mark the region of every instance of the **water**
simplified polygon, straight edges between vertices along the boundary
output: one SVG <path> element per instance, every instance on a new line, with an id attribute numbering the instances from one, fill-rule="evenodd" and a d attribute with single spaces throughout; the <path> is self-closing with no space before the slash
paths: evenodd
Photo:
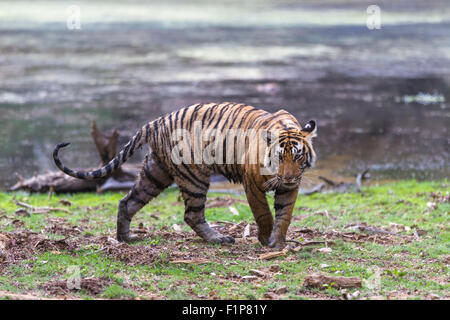
<path id="1" fill-rule="evenodd" d="M 144 123 L 166 113 L 197 102 L 224 101 L 244 102 L 270 111 L 286 109 L 304 123 L 313 118 L 318 122 L 318 135 L 315 146 L 319 157 L 316 169 L 343 176 L 352 175 L 370 164 L 374 176 L 379 179 L 418 178 L 422 179 L 449 178 L 450 70 L 450 10 L 444 1 L 411 1 L 379 1 L 382 11 L 382 30 L 370 30 L 366 28 L 367 4 L 363 1 L 272 1 L 235 2 L 169 1 L 159 4 L 148 1 L 77 1 L 81 11 L 81 30 L 70 30 L 66 28 L 67 6 L 74 2 L 56 1 L 0 1 L 0 186 L 10 186 L 15 180 L 13 173 L 18 172 L 24 176 L 56 169 L 50 157 L 55 143 L 68 140 L 74 143 L 61 155 L 67 164 L 76 167 L 91 167 L 99 163 L 90 135 L 91 120 L 95 120 L 101 129 L 119 128 L 122 144 Z"/>

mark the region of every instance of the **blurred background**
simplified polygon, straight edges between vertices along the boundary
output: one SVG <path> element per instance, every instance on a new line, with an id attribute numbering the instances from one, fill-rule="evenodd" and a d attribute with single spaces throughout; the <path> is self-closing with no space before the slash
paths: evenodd
<path id="1" fill-rule="evenodd" d="M 287 109 L 302 123 L 314 118 L 318 124 L 318 137 L 314 140 L 319 162 L 310 177 L 320 173 L 329 177 L 351 177 L 370 165 L 372 176 L 378 180 L 409 178 L 426 179 L 449 178 L 450 70 L 450 6 L 447 0 L 405 0 L 387 1 L 315 0 L 175 1 L 15 1 L 0 1 L 0 189 L 5 189 L 16 181 L 13 173 L 18 171 L 23 177 L 56 169 L 51 158 L 54 145 L 62 141 L 71 141 L 73 145 L 61 154 L 67 165 L 78 168 L 95 166 L 100 162 L 89 131 L 93 119 L 102 130 L 118 129 L 121 134 L 120 142 L 124 143 L 146 122 L 179 108 L 199 102 L 239 101 L 269 111 Z M 375 4 L 381 8 L 381 29 L 370 30 L 366 24 L 368 18 L 367 7 Z M 71 4 L 80 8 L 80 29 L 67 28 Z M 141 154 L 132 160 L 137 163 Z"/>

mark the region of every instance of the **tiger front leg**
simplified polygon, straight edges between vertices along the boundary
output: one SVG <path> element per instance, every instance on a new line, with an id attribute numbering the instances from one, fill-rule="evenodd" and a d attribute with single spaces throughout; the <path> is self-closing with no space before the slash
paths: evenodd
<path id="1" fill-rule="evenodd" d="M 262 245 L 268 245 L 270 236 L 273 228 L 273 218 L 264 192 L 258 189 L 255 185 L 256 184 L 246 183 L 244 187 L 246 192 L 247 199 L 252 212 L 258 227 L 258 239 Z"/>
<path id="2" fill-rule="evenodd" d="M 275 223 L 271 234 L 269 240 L 269 247 L 274 248 L 280 249 L 284 248 L 285 244 L 287 231 L 291 221 L 292 213 L 298 193 L 298 188 L 291 190 L 286 190 L 280 189 L 275 192 L 275 200 L 274 204 L 275 212 Z"/>

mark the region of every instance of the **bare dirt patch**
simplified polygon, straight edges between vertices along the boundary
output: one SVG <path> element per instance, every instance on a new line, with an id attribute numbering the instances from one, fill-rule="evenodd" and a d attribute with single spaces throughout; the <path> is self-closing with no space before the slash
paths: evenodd
<path id="1" fill-rule="evenodd" d="M 60 251 L 62 250 L 73 251 L 77 249 L 76 243 L 68 239 L 55 240 L 46 238 L 44 235 L 30 231 L 21 230 L 7 233 L 0 233 L 0 270 L 11 263 L 19 262 L 18 261 L 30 258 L 38 252 L 51 251 Z"/>
<path id="2" fill-rule="evenodd" d="M 66 280 L 54 280 L 43 284 L 38 287 L 43 290 L 48 294 L 51 295 L 66 295 L 79 290 L 83 289 L 87 291 L 91 295 L 96 296 L 103 292 L 104 288 L 105 288 L 112 284 L 112 280 L 107 278 L 90 277 L 86 278 L 82 278 L 79 283 L 75 283 L 70 286 Z M 72 286 L 72 289 L 68 288 Z"/>

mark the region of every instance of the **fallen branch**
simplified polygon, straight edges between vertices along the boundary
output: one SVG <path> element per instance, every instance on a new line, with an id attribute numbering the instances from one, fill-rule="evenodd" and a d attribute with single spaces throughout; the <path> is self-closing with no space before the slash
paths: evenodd
<path id="1" fill-rule="evenodd" d="M 333 181 L 333 180 L 326 178 L 322 176 L 318 176 L 318 178 L 322 180 L 328 184 L 329 185 L 333 187 L 335 187 L 340 184 L 342 184 L 342 182 L 338 183 Z"/>
<path id="2" fill-rule="evenodd" d="M 372 227 L 368 227 L 360 225 L 355 226 L 355 230 L 372 234 L 385 234 L 403 237 L 405 237 L 404 235 L 397 233 L 384 230 L 378 229 Z"/>
<path id="3" fill-rule="evenodd" d="M 28 209 L 31 210 L 31 213 L 36 214 L 48 213 L 53 212 L 61 212 L 70 213 L 72 212 L 68 210 L 63 208 L 51 207 L 35 207 L 26 203 L 18 201 L 14 201 L 16 204 L 17 205 Z"/>
<path id="4" fill-rule="evenodd" d="M 306 195 L 311 195 L 315 193 L 321 192 L 325 187 L 325 184 L 323 183 L 321 183 L 317 185 L 316 186 L 309 190 L 301 191 L 301 194 Z"/>
<path id="5" fill-rule="evenodd" d="M 357 287 L 362 288 L 362 280 L 358 277 L 342 277 L 328 276 L 320 274 L 314 274 L 309 276 L 305 277 L 304 284 L 307 287 L 313 287 L 321 289 L 329 287 L 342 288 L 352 288 Z"/>
<path id="6" fill-rule="evenodd" d="M 198 259 L 186 260 L 174 260 L 170 261 L 170 263 L 175 264 L 204 264 L 211 263 L 211 261 L 205 259 L 199 258 Z"/>
<path id="7" fill-rule="evenodd" d="M 258 259 L 265 260 L 269 260 L 277 257 L 284 256 L 286 255 L 287 251 L 285 248 L 284 250 L 280 251 L 274 251 L 261 254 L 258 258 Z"/>
<path id="8" fill-rule="evenodd" d="M 369 172 L 369 168 L 366 168 L 363 172 L 358 174 L 356 178 L 356 183 L 357 191 L 360 192 L 362 191 L 362 181 L 369 178 L 370 176 L 368 172 Z"/>
<path id="9" fill-rule="evenodd" d="M 333 242 L 331 241 L 307 241 L 301 242 L 296 240 L 292 240 L 288 239 L 290 240 L 285 240 L 286 242 L 290 242 L 295 243 L 301 246 L 307 246 L 312 245 L 325 244 L 325 245 L 329 244 L 333 244 Z"/>
<path id="10" fill-rule="evenodd" d="M 355 183 L 337 182 L 331 179 L 327 178 L 323 176 L 318 176 L 319 179 L 326 183 L 321 183 L 315 186 L 313 189 L 301 192 L 304 195 L 310 195 L 315 193 L 324 191 L 326 185 L 329 186 L 328 190 L 332 189 L 330 190 L 337 192 L 346 192 L 350 189 L 356 189 L 357 192 L 362 192 L 362 185 L 363 181 L 370 178 L 369 172 L 370 168 L 366 168 L 363 172 L 357 174 Z"/>

